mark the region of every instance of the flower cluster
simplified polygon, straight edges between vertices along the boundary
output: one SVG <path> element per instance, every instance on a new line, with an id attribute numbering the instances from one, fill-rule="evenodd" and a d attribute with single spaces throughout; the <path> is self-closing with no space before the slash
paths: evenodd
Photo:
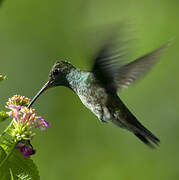
<path id="1" fill-rule="evenodd" d="M 20 149 L 23 156 L 26 157 L 27 157 L 35 153 L 35 152 L 32 147 L 30 147 L 19 142 L 25 141 L 30 141 L 35 134 L 31 131 L 35 128 L 45 129 L 45 128 L 50 126 L 51 125 L 40 116 L 37 116 L 34 109 L 33 108 L 29 108 L 29 110 L 26 106 L 30 103 L 30 99 L 23 96 L 16 95 L 11 98 L 9 98 L 8 102 L 5 104 L 7 104 L 7 108 L 11 110 L 8 112 L 7 113 L 9 116 L 13 118 L 13 127 L 11 130 L 10 134 L 13 138 L 14 136 L 15 141 L 18 142 L 17 148 L 19 148 Z"/>
<path id="2" fill-rule="evenodd" d="M 8 108 L 12 110 L 8 112 L 8 115 L 13 118 L 13 122 L 14 130 L 12 134 L 12 136 L 16 138 L 17 141 L 24 139 L 30 139 L 32 138 L 34 134 L 30 131 L 34 128 L 38 128 L 45 129 L 45 128 L 50 126 L 50 124 L 41 117 L 39 117 L 35 114 L 35 110 L 31 108 L 29 109 L 26 107 L 25 106 L 9 105 Z"/>
<path id="3" fill-rule="evenodd" d="M 16 95 L 15 95 L 11 98 L 9 98 L 7 104 L 6 102 L 7 106 L 12 105 L 16 105 L 19 106 L 17 105 L 24 106 L 28 106 L 29 102 L 30 104 L 30 99 L 24 96 Z"/>

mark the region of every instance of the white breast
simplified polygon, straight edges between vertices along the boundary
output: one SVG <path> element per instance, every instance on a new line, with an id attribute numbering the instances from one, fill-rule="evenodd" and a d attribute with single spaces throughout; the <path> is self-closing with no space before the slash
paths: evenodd
<path id="1" fill-rule="evenodd" d="M 101 107 L 99 104 L 95 103 L 95 101 L 93 101 L 93 97 L 88 97 L 88 99 L 82 95 L 79 95 L 79 97 L 83 104 L 91 111 L 100 119 Z"/>
<path id="2" fill-rule="evenodd" d="M 104 120 L 102 121 L 110 122 L 111 120 L 111 116 L 107 108 L 108 107 L 103 106 L 102 107 L 100 102 L 100 104 L 95 101 L 94 97 L 88 97 L 88 99 L 81 95 L 79 95 L 79 97 L 83 104 L 92 112 L 97 116 L 99 120 Z"/>

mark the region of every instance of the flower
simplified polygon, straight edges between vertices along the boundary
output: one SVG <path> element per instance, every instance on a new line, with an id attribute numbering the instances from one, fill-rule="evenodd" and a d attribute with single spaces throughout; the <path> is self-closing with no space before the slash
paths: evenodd
<path id="1" fill-rule="evenodd" d="M 24 96 L 16 95 L 15 95 L 11 98 L 9 98 L 7 103 L 6 104 L 6 108 L 10 109 L 8 110 L 10 111 L 5 114 L 7 115 L 13 119 L 11 125 L 8 130 L 7 133 L 12 137 L 14 142 L 17 143 L 16 148 L 20 150 L 21 154 L 26 158 L 28 158 L 32 155 L 35 154 L 35 151 L 30 143 L 35 134 L 33 131 L 35 128 L 39 128 L 43 130 L 50 126 L 50 124 L 40 116 L 36 116 L 35 109 L 31 108 L 27 108 L 28 104 L 30 103 L 30 99 Z"/>
<path id="2" fill-rule="evenodd" d="M 38 128 L 39 127 L 43 130 L 47 127 L 49 127 L 51 125 L 40 116 L 39 118 L 38 116 L 38 119 L 40 123 L 38 123 L 38 124 L 34 126 L 34 128 Z"/>
<path id="3" fill-rule="evenodd" d="M 25 158 L 29 158 L 31 155 L 35 154 L 36 151 L 35 151 L 30 143 L 30 141 L 25 141 L 23 142 L 19 142 L 16 147 L 16 149 L 20 149 L 21 153 Z"/>
<path id="4" fill-rule="evenodd" d="M 30 99 L 24 96 L 16 95 L 15 95 L 11 98 L 9 98 L 7 104 L 6 102 L 7 106 L 11 105 L 11 106 L 15 105 L 18 106 L 18 105 L 23 106 L 28 106 L 29 102 L 30 104 Z"/>
<path id="5" fill-rule="evenodd" d="M 18 95 L 14 95 L 11 99 L 10 97 L 8 101 L 6 104 L 7 104 L 7 108 L 11 110 L 8 112 L 7 113 L 9 116 L 13 118 L 13 129 L 11 129 L 11 133 L 10 135 L 14 137 L 16 141 L 29 140 L 31 140 L 34 135 L 36 135 L 31 131 L 35 128 L 45 129 L 45 128 L 50 126 L 51 125 L 40 116 L 37 116 L 35 112 L 35 109 L 31 108 L 28 109 L 26 106 L 29 104 L 30 100 L 30 99 L 23 96 Z"/>

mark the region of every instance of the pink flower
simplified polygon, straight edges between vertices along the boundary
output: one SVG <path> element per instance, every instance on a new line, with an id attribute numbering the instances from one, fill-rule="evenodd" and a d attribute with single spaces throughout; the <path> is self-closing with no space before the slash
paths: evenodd
<path id="1" fill-rule="evenodd" d="M 21 107 L 22 106 L 18 105 L 11 104 L 7 107 L 9 107 L 9 109 L 15 109 L 19 110 Z"/>
<path id="2" fill-rule="evenodd" d="M 48 127 L 51 125 L 41 117 L 38 117 L 39 123 L 32 127 L 35 128 L 40 128 L 41 130 L 45 130 L 47 126 Z"/>
<path id="3" fill-rule="evenodd" d="M 23 139 L 25 140 L 29 139 L 30 140 L 34 135 L 34 134 L 31 130 L 35 128 L 39 128 L 43 130 L 50 126 L 51 125 L 40 116 L 37 116 L 34 109 L 33 108 L 29 108 L 29 109 L 25 106 L 17 104 L 22 101 L 24 105 L 28 98 L 26 98 L 22 96 L 17 96 L 17 95 L 10 98 L 7 104 L 9 106 L 7 106 L 10 110 L 7 114 L 11 117 L 13 118 L 13 122 L 14 130 L 12 134 L 14 136 L 18 139 L 18 141 Z M 12 103 L 16 103 L 14 104 L 10 104 L 10 102 Z"/>
<path id="4" fill-rule="evenodd" d="M 11 127 L 10 131 L 8 132 L 14 139 L 14 141 L 18 143 L 16 147 L 16 148 L 20 150 L 21 154 L 26 158 L 28 158 L 32 155 L 35 154 L 35 151 L 30 143 L 30 139 L 31 141 L 35 134 L 34 132 L 33 134 L 33 129 L 36 128 L 40 128 L 41 130 L 45 129 L 50 126 L 50 124 L 40 116 L 36 116 L 35 109 L 25 107 L 30 103 L 30 99 L 23 96 L 18 95 L 14 95 L 11 99 L 10 97 L 7 103 L 6 102 L 7 106 L 6 106 L 10 111 L 6 113 L 11 117 L 13 118 L 12 126 Z"/>
<path id="5" fill-rule="evenodd" d="M 51 126 L 50 125 L 50 123 L 49 123 L 40 116 L 38 118 L 42 125 L 42 126 L 47 127 Z"/>

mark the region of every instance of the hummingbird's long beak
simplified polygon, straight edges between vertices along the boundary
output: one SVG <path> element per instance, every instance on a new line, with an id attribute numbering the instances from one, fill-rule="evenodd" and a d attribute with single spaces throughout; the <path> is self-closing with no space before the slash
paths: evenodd
<path id="1" fill-rule="evenodd" d="M 30 108 L 32 105 L 37 99 L 41 94 L 49 88 L 52 87 L 53 80 L 49 80 L 41 89 L 35 96 L 31 101 L 29 105 L 28 104 L 27 108 Z"/>

